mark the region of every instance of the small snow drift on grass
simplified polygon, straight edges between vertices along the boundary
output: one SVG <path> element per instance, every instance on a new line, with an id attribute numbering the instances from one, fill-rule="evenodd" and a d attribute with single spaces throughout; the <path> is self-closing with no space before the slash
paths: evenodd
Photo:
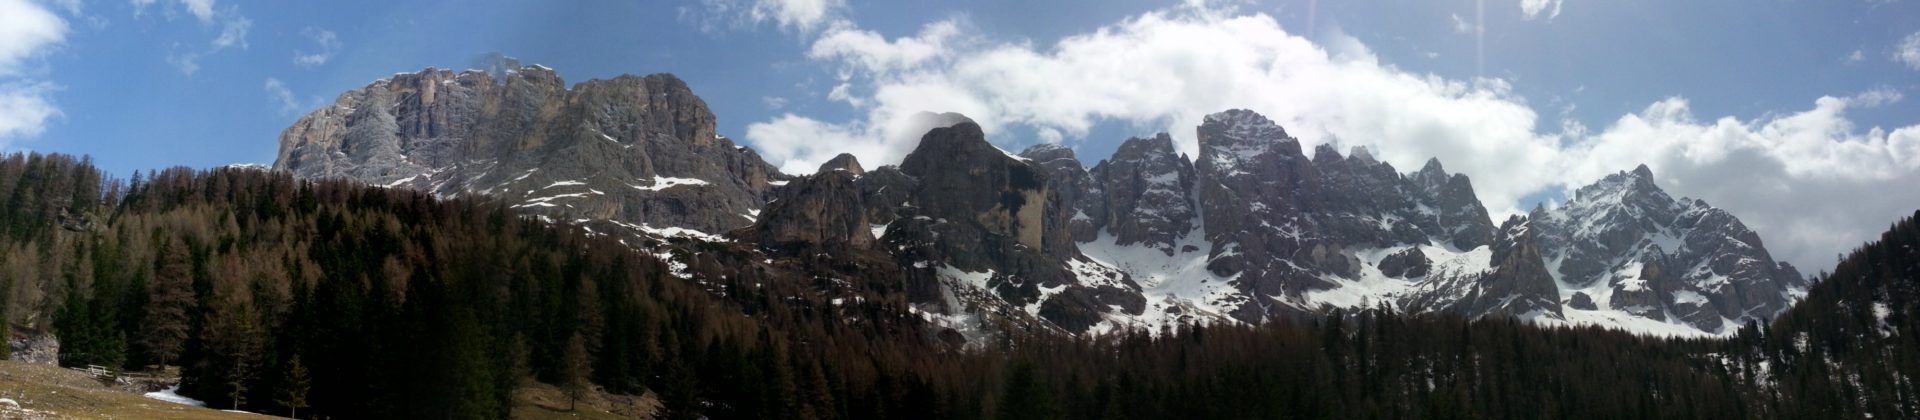
<path id="1" fill-rule="evenodd" d="M 145 397 L 174 403 L 199 407 L 206 407 L 204 402 L 177 394 L 178 385 L 173 385 L 163 390 L 144 394 Z"/>

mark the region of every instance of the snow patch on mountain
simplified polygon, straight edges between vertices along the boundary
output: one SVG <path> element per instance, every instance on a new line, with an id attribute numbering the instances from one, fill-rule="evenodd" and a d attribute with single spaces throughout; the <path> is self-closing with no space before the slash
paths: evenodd
<path id="1" fill-rule="evenodd" d="M 1205 267 L 1210 259 L 1205 249 L 1209 247 L 1200 228 L 1178 238 L 1171 248 L 1177 251 L 1170 255 L 1160 247 L 1143 244 L 1120 245 L 1114 235 L 1103 230 L 1094 241 L 1078 244 L 1086 259 L 1076 262 L 1075 272 L 1080 274 L 1083 282 L 1110 282 L 1107 272 L 1122 272 L 1139 285 L 1141 293 L 1146 300 L 1146 310 L 1139 316 L 1112 316 L 1103 325 L 1115 324 L 1154 331 L 1163 326 L 1184 323 L 1207 323 L 1230 320 L 1226 314 L 1246 302 L 1232 283 L 1235 277 L 1216 276 Z"/>

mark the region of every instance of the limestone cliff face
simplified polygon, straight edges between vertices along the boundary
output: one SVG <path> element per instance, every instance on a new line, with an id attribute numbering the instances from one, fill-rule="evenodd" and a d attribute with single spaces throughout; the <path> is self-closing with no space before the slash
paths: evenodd
<path id="1" fill-rule="evenodd" d="M 1049 189 L 1045 171 L 1031 162 L 1014 158 L 987 142 L 979 126 L 971 122 L 963 122 L 953 126 L 933 129 L 923 139 L 919 147 L 904 160 L 900 167 L 902 172 L 919 180 L 920 193 L 915 204 L 928 216 L 953 220 L 971 220 L 990 233 L 1015 238 L 1019 244 L 1037 250 L 1045 250 Z"/>
<path id="2" fill-rule="evenodd" d="M 794 250 L 798 249 L 823 250 L 865 249 L 874 246 L 875 240 L 863 202 L 863 193 L 859 180 L 865 172 L 853 156 L 844 154 L 824 165 L 815 174 L 794 180 L 787 186 L 778 190 L 773 201 L 766 206 L 752 226 L 733 232 L 732 236 L 771 248 Z"/>
<path id="3" fill-rule="evenodd" d="M 348 178 L 376 185 L 424 190 L 443 197 L 485 193 L 526 211 L 559 219 L 603 219 L 656 227 L 680 227 L 718 233 L 750 224 L 752 212 L 760 209 L 773 182 L 785 178 L 752 151 L 715 134 L 715 117 L 685 83 L 669 74 L 587 81 L 569 89 L 555 72 L 539 65 L 516 69 L 501 77 L 478 71 L 455 72 L 439 69 L 400 74 L 340 95 L 333 104 L 308 114 L 282 133 L 275 168 L 306 178 Z"/>

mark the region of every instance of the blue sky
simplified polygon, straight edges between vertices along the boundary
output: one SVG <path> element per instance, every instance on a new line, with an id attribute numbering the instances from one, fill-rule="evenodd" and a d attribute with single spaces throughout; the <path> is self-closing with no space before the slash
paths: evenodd
<path id="1" fill-rule="evenodd" d="M 874 164 L 895 161 L 912 140 L 894 128 L 903 112 L 966 111 L 988 127 L 995 143 L 1014 150 L 1042 141 L 1070 144 L 1090 166 L 1128 137 L 1169 131 L 1191 151 L 1192 127 L 1202 115 L 1231 107 L 1247 107 L 1274 117 L 1305 142 L 1366 146 L 1406 171 L 1433 156 L 1473 177 L 1490 209 L 1503 215 L 1564 197 L 1566 189 L 1645 162 L 1670 192 L 1699 197 L 1736 212 L 1793 262 L 1818 267 L 1920 205 L 1920 102 L 1908 98 L 1920 93 L 1920 2 L 1910 0 L 1720 1 L 1485 0 L 1481 1 L 1099 1 L 988 0 L 967 2 L 834 0 L 267 2 L 221 0 L 0 0 L 0 144 L 9 149 L 86 154 L 114 174 L 179 165 L 207 167 L 240 162 L 272 163 L 279 132 L 305 112 L 373 80 L 426 67 L 477 68 L 493 52 L 552 67 L 569 81 L 671 71 L 690 83 L 716 112 L 723 133 L 746 142 L 785 168 L 803 168 L 845 150 Z"/>

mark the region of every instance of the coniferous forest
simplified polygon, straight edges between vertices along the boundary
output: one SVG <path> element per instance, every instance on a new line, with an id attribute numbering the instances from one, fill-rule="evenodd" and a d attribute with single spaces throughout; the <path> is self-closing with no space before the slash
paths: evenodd
<path id="1" fill-rule="evenodd" d="M 621 238 L 514 214 L 503 204 L 475 199 L 438 200 L 421 193 L 341 182 L 298 181 L 287 175 L 251 169 L 170 169 L 111 180 L 82 157 L 14 153 L 0 163 L 0 307 L 13 329 L 50 331 L 61 339 L 60 364 L 141 370 L 160 364 L 182 368 L 182 395 L 257 412 L 351 418 L 507 418 L 513 389 L 530 381 L 659 396 L 666 418 L 1517 418 L 1910 418 L 1920 416 L 1920 323 L 1913 322 L 1920 296 L 1920 229 L 1910 217 L 1843 259 L 1801 302 L 1770 325 L 1751 324 L 1726 339 L 1662 339 L 1592 328 L 1543 328 L 1508 319 L 1398 314 L 1386 308 L 1257 325 L 1216 325 L 1078 338 L 1038 331 L 965 348 L 950 345 L 909 310 L 899 281 L 826 259 L 795 258 L 795 270 L 836 276 L 798 276 L 739 263 L 753 257 L 723 244 L 689 243 L 676 268 Z"/>

